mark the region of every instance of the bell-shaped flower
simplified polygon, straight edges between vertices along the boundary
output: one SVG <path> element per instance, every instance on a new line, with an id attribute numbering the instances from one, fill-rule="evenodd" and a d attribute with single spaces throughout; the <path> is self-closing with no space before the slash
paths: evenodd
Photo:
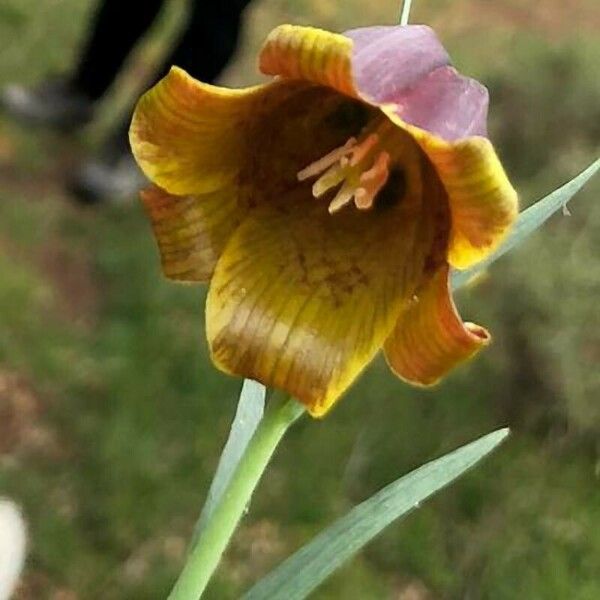
<path id="1" fill-rule="evenodd" d="M 461 321 L 449 291 L 449 268 L 463 269 L 488 256 L 507 233 L 517 214 L 517 197 L 486 134 L 488 92 L 480 83 L 457 73 L 433 31 L 426 26 L 372 27 L 336 34 L 312 28 L 285 25 L 270 33 L 260 54 L 260 69 L 274 80 L 249 89 L 231 90 L 202 83 L 176 68 L 139 100 L 130 132 L 134 156 L 154 186 L 142 195 L 157 239 L 165 276 L 185 282 L 210 282 L 206 311 L 206 331 L 213 361 L 222 371 L 257 380 L 290 393 L 315 416 L 324 415 L 381 348 L 395 374 L 414 385 L 431 385 L 490 341 L 485 328 Z"/>

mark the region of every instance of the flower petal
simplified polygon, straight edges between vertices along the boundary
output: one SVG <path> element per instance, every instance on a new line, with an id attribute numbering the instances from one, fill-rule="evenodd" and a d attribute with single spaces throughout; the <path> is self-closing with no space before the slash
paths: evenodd
<path id="1" fill-rule="evenodd" d="M 349 31 L 344 34 L 352 39 L 354 44 L 351 63 L 356 92 L 363 100 L 377 106 L 385 106 L 405 123 L 417 127 L 448 141 L 458 140 L 473 135 L 486 135 L 486 124 L 489 99 L 487 89 L 476 80 L 463 76 L 450 66 L 449 56 L 431 28 L 422 25 L 363 28 Z"/>
<path id="2" fill-rule="evenodd" d="M 392 333 L 385 343 L 384 348 L 386 358 L 392 370 L 401 378 L 413 384 L 422 385 L 431 385 L 436 383 L 448 372 L 462 362 L 471 357 L 490 341 L 490 335 L 484 328 L 470 323 L 463 323 L 458 314 L 449 289 L 449 270 L 447 266 L 437 271 L 428 283 L 418 292 L 414 301 L 400 316 Z"/>
<path id="3" fill-rule="evenodd" d="M 516 220 L 518 213 L 518 199 L 517 194 L 508 179 L 491 143 L 486 138 L 471 138 L 459 144 L 450 152 L 430 149 L 430 156 L 435 155 L 434 163 L 448 193 L 452 218 L 452 227 L 450 237 L 448 260 L 451 265 L 459 269 L 465 269 L 489 256 L 500 244 Z"/>
<path id="4" fill-rule="evenodd" d="M 243 219 L 246 213 L 243 207 L 239 206 L 235 192 L 227 188 L 214 193 L 197 196 L 174 196 L 157 187 L 151 187 L 141 192 L 141 199 L 151 222 L 160 252 L 162 266 L 165 276 L 171 279 L 188 282 L 203 282 L 208 281 L 227 241 Z"/>
<path id="5" fill-rule="evenodd" d="M 518 196 L 509 181 L 491 142 L 486 138 L 477 136 L 469 137 L 453 142 L 448 142 L 422 129 L 409 125 L 397 116 L 392 109 L 384 106 L 383 110 L 396 125 L 410 133 L 423 150 L 435 168 L 447 192 L 452 222 L 448 252 L 448 263 L 459 269 L 464 269 L 482 260 L 496 249 L 512 226 L 518 214 Z"/>
<path id="6" fill-rule="evenodd" d="M 356 29 L 340 34 L 305 26 L 283 25 L 273 30 L 267 38 L 260 53 L 259 64 L 262 72 L 269 75 L 277 75 L 289 79 L 300 79 L 328 86 L 338 91 L 374 104 L 384 104 L 396 102 L 399 93 L 406 91 L 431 71 L 450 62 L 448 55 L 431 28 L 422 25 L 400 26 L 380 26 Z"/>
<path id="7" fill-rule="evenodd" d="M 310 187 L 304 187 L 283 207 L 267 207 L 252 213 L 233 235 L 216 267 L 210 286 L 206 311 L 207 334 L 214 363 L 225 372 L 255 379 L 267 385 L 284 390 L 304 403 L 313 416 L 323 415 L 373 357 L 390 333 L 399 314 L 421 279 L 429 246 L 423 245 L 423 228 L 432 224 L 415 217 L 415 207 L 409 199 L 392 207 L 367 213 L 344 211 L 332 217 L 323 204 L 310 198 Z"/>
<path id="8" fill-rule="evenodd" d="M 451 265 L 459 269 L 465 269 L 485 258 L 497 248 L 511 228 L 518 215 L 518 198 L 516 192 L 510 183 L 491 143 L 487 138 L 479 137 L 468 138 L 450 145 L 427 135 L 420 135 L 416 138 L 434 165 L 447 192 L 450 206 L 452 224 L 448 252 L 448 260 Z"/>
<path id="9" fill-rule="evenodd" d="M 395 98 L 389 97 L 388 102 L 394 105 L 394 113 L 405 122 L 449 142 L 460 140 L 472 136 L 486 136 L 489 95 L 487 89 L 476 80 L 463 76 L 450 66 L 442 66 L 426 74 L 411 87 L 398 93 Z"/>
<path id="10" fill-rule="evenodd" d="M 407 26 L 380 26 L 361 28 L 347 31 L 343 34 L 353 40 L 352 71 L 356 88 L 363 99 L 376 104 L 398 103 L 400 97 L 431 72 L 450 63 L 450 59 L 446 51 L 431 28 L 423 25 L 411 25 Z"/>
<path id="11" fill-rule="evenodd" d="M 130 141 L 135 158 L 147 177 L 154 183 L 171 193 L 179 195 L 196 194 L 211 192 L 231 183 L 238 174 L 246 148 L 244 124 L 263 92 L 265 85 L 243 90 L 227 90 L 199 82 L 177 67 L 173 67 L 167 76 L 141 97 L 136 108 L 130 130 Z"/>
<path id="12" fill-rule="evenodd" d="M 259 67 L 264 74 L 281 76 L 288 79 L 299 79 L 325 85 L 350 96 L 356 96 L 352 75 L 351 60 L 353 42 L 348 37 L 312 27 L 281 25 L 273 30 L 268 36 L 259 55 Z"/>

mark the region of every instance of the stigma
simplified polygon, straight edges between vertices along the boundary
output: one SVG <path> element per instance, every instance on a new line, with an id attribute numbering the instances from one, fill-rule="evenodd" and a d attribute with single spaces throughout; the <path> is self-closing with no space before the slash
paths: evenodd
<path id="1" fill-rule="evenodd" d="M 394 127 L 387 119 L 377 119 L 366 127 L 358 138 L 352 137 L 343 145 L 330 152 L 297 173 L 298 181 L 304 181 L 318 176 L 312 187 L 312 193 L 315 198 L 320 198 L 330 190 L 338 189 L 328 207 L 329 213 L 334 214 L 352 202 L 358 210 L 370 210 L 374 205 L 376 197 L 389 178 L 390 163 L 393 153 L 391 149 Z"/>

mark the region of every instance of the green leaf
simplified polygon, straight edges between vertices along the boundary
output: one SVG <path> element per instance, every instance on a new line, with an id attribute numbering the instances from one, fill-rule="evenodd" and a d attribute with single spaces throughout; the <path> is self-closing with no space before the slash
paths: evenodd
<path id="1" fill-rule="evenodd" d="M 281 565 L 259 582 L 244 596 L 244 600 L 300 600 L 309 594 L 340 566 L 393 521 L 419 507 L 420 503 L 461 475 L 494 449 L 507 437 L 509 429 L 501 429 L 421 467 L 384 488 L 369 499 L 357 506 L 285 561 Z"/>
<path id="2" fill-rule="evenodd" d="M 221 456 L 203 508 L 195 528 L 191 545 L 193 547 L 220 500 L 247 446 L 263 416 L 264 411 L 266 390 L 263 385 L 252 380 L 246 379 L 243 384 L 236 412 L 227 441 Z"/>
<path id="3" fill-rule="evenodd" d="M 469 269 L 462 271 L 452 271 L 452 286 L 454 290 L 460 288 L 475 276 L 486 270 L 492 263 L 519 244 L 561 208 L 566 208 L 567 204 L 571 199 L 588 181 L 594 174 L 600 170 L 600 158 L 580 174 L 567 183 L 525 210 L 520 214 L 515 226 L 503 244 L 489 257 Z"/>

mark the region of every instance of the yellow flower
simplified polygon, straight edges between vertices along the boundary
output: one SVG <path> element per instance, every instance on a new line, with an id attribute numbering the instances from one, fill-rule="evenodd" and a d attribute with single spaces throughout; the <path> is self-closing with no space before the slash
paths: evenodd
<path id="1" fill-rule="evenodd" d="M 283 390 L 300 400 L 314 417 L 325 414 L 382 347 L 392 371 L 411 384 L 430 385 L 490 341 L 486 329 L 460 320 L 449 292 L 449 267 L 465 268 L 489 255 L 505 235 L 517 215 L 517 198 L 486 135 L 487 91 L 477 82 L 457 73 L 433 31 L 426 26 L 374 27 L 337 34 L 311 28 L 284 25 L 271 32 L 259 56 L 262 72 L 276 77 L 267 84 L 243 90 L 231 90 L 203 84 L 176 68 L 139 100 L 130 133 L 135 159 L 155 186 L 142 194 L 157 239 L 165 274 L 173 280 L 210 283 L 206 309 L 206 333 L 214 363 L 225 372 L 251 378 Z"/>

